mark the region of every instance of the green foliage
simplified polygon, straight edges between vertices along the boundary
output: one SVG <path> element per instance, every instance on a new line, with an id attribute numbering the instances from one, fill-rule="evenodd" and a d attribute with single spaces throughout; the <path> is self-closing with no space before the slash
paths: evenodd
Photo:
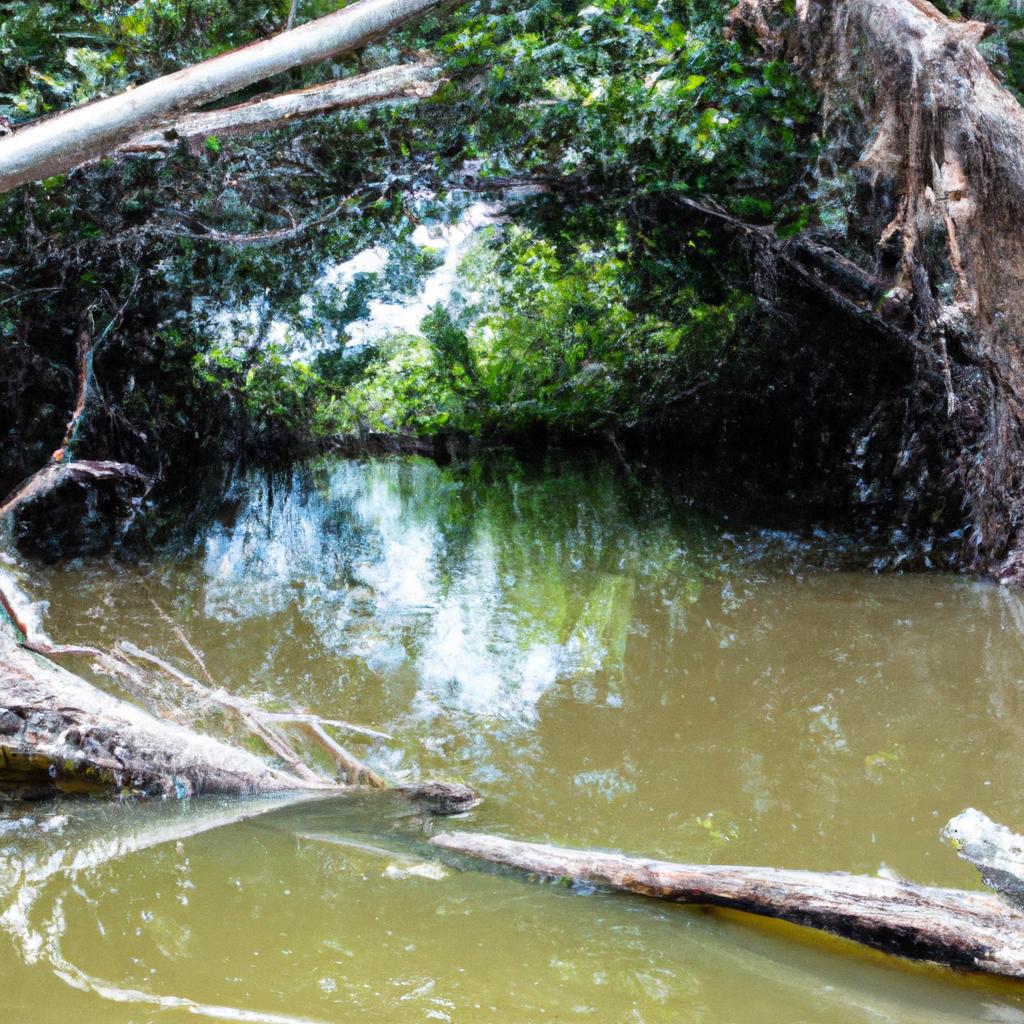
<path id="1" fill-rule="evenodd" d="M 59 430 L 80 321 L 113 326 L 96 366 L 111 409 L 109 448 L 135 458 L 142 435 L 195 443 L 208 404 L 224 428 L 250 437 L 366 428 L 423 431 L 458 429 L 494 435 L 544 425 L 573 432 L 609 431 L 663 418 L 694 389 L 715 381 L 724 362 L 743 357 L 742 330 L 751 310 L 737 270 L 702 231 L 683 224 L 673 196 L 717 199 L 739 215 L 792 232 L 814 224 L 820 209 L 805 189 L 803 172 L 814 153 L 814 103 L 786 66 L 761 60 L 723 37 L 723 6 L 713 0 L 596 0 L 473 0 L 415 24 L 352 57 L 281 76 L 269 88 L 294 87 L 391 63 L 425 47 L 442 58 L 447 83 L 433 100 L 332 116 L 250 138 L 210 137 L 194 152 L 183 146 L 164 160 L 109 160 L 0 198 L 0 262 L 13 272 L 0 277 L 0 338 L 27 368 L 38 355 L 60 371 L 30 398 L 33 410 L 0 412 L 0 437 L 28 418 L 45 434 Z M 3 5 L 0 21 L 0 113 L 19 122 L 109 93 L 280 30 L 289 0 L 21 0 Z M 540 182 L 546 189 L 515 208 L 517 225 L 478 250 L 466 272 L 473 303 L 434 309 L 416 336 L 365 349 L 347 348 L 345 330 L 378 295 L 410 294 L 439 260 L 436 252 L 411 244 L 412 228 L 457 216 L 467 166 L 481 188 L 502 178 Z M 383 246 L 392 256 L 380 273 L 357 275 L 343 295 L 312 287 L 323 271 L 369 246 Z M 303 220 L 319 225 L 280 247 L 217 243 L 213 235 L 256 236 Z M 307 367 L 269 334 L 272 318 L 319 352 Z M 336 6 L 328 0 L 305 0 L 302 16 L 313 17 Z M 224 328 L 225 310 L 253 322 Z"/>
<path id="2" fill-rule="evenodd" d="M 0 16 L 0 114 L 17 122 L 120 91 L 149 78 L 191 64 L 280 29 L 288 10 L 288 0 L 103 0 L 16 0 L 3 4 Z"/>
<path id="3" fill-rule="evenodd" d="M 608 205 L 667 190 L 734 197 L 748 194 L 783 212 L 793 197 L 789 190 L 809 156 L 814 103 L 786 65 L 757 61 L 723 38 L 721 5 L 680 0 L 602 1 L 591 5 L 538 3 L 520 9 L 508 4 L 470 4 L 463 24 L 435 44 L 454 72 L 481 71 L 483 80 L 470 97 L 477 110 L 458 122 L 463 156 L 483 161 L 481 177 L 528 175 L 580 181 L 590 202 Z M 463 88 L 458 77 L 448 99 L 456 99 Z"/>
<path id="4" fill-rule="evenodd" d="M 424 432 L 450 428 L 494 435 L 546 425 L 563 431 L 584 433 L 636 426 L 664 411 L 696 385 L 713 381 L 724 361 L 737 349 L 739 331 L 752 309 L 745 295 L 733 290 L 719 303 L 704 302 L 694 289 L 680 289 L 657 310 L 650 309 L 649 297 L 631 293 L 631 278 L 621 253 L 584 243 L 563 255 L 550 240 L 522 227 L 511 229 L 498 247 L 481 247 L 467 263 L 468 285 L 482 297 L 457 320 L 448 310 L 436 309 L 422 323 L 420 337 L 391 339 L 389 357 L 378 362 L 345 394 L 353 414 L 347 425 Z"/>

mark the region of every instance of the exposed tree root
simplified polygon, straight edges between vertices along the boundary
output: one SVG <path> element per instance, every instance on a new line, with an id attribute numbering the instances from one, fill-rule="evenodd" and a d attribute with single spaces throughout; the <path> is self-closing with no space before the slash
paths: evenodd
<path id="1" fill-rule="evenodd" d="M 1024 352 L 1024 110 L 993 74 L 977 48 L 988 27 L 978 22 L 954 22 L 924 0 L 803 0 L 794 8 L 782 0 L 742 0 L 731 15 L 734 32 L 748 35 L 773 58 L 791 61 L 821 97 L 825 159 L 854 185 L 855 197 L 848 232 L 838 239 L 855 274 L 871 284 L 858 300 L 836 282 L 847 277 L 830 256 L 823 262 L 819 241 L 805 236 L 770 252 L 778 261 L 784 306 L 794 245 L 809 246 L 810 264 L 798 269 L 800 284 L 814 283 L 835 308 L 853 321 L 913 346 L 917 379 L 902 412 L 893 404 L 880 417 L 894 423 L 880 446 L 891 448 L 897 414 L 904 420 L 896 461 L 880 458 L 879 486 L 892 489 L 892 474 L 902 474 L 906 489 L 921 489 L 915 467 L 932 460 L 931 486 L 965 507 L 961 566 L 1012 581 L 1024 581 Z"/>
<path id="2" fill-rule="evenodd" d="M 115 498 L 115 504 L 122 509 L 122 525 L 126 526 L 133 518 L 136 505 L 150 490 L 154 481 L 134 465 L 108 460 L 73 460 L 75 443 L 86 413 L 93 387 L 93 360 L 96 348 L 120 321 L 139 284 L 138 276 L 126 299 L 114 313 L 94 346 L 88 324 L 88 312 L 81 317 L 77 345 L 76 397 L 61 444 L 53 453 L 48 463 L 21 483 L 0 505 L 0 519 L 21 513 L 29 506 L 51 495 L 66 485 L 76 485 L 92 493 L 102 488 Z"/>

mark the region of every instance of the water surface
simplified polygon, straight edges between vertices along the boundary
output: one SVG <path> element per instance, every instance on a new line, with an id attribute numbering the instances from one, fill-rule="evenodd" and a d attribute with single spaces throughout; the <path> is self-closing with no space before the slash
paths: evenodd
<path id="1" fill-rule="evenodd" d="M 180 627 L 219 684 L 270 706 L 299 706 L 389 732 L 392 742 L 346 740 L 390 779 L 444 777 L 472 782 L 487 801 L 455 827 L 675 859 L 897 874 L 924 883 L 976 887 L 974 873 L 938 841 L 941 824 L 971 805 L 1020 830 L 1019 767 L 1024 759 L 1024 602 L 999 588 L 941 575 L 876 576 L 868 569 L 873 553 L 838 535 L 757 532 L 699 516 L 597 462 L 440 468 L 424 460 L 328 461 L 241 481 L 195 542 L 135 564 L 101 559 L 36 570 L 31 586 L 54 638 L 109 646 L 125 638 L 194 673 L 198 669 L 173 626 Z M 245 1021 L 700 1022 L 1024 1021 L 1024 989 L 910 966 L 792 928 L 438 863 L 423 841 L 430 827 L 388 797 L 301 804 L 210 829 L 234 812 L 227 804 L 113 806 L 71 801 L 0 815 L 0 975 L 10 1019 L 38 1022 Z"/>

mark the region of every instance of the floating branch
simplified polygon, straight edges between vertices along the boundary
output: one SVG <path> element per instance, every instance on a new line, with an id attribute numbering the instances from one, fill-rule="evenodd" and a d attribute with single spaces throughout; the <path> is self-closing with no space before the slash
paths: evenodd
<path id="1" fill-rule="evenodd" d="M 1024 913 L 997 895 L 921 886 L 874 877 L 756 867 L 680 864 L 625 856 L 617 853 L 574 850 L 480 834 L 440 834 L 429 841 L 439 848 L 539 875 L 579 880 L 672 902 L 728 908 L 813 928 L 909 959 L 933 962 L 960 970 L 1024 979 Z"/>

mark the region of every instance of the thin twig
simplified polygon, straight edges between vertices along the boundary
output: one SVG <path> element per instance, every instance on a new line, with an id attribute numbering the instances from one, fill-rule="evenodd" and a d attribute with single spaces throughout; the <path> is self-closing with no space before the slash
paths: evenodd
<path id="1" fill-rule="evenodd" d="M 160 617 L 165 621 L 175 634 L 185 649 L 199 668 L 204 678 L 212 688 L 216 688 L 217 684 L 209 672 L 202 656 L 189 640 L 183 629 L 178 624 L 161 606 L 145 587 L 150 602 Z"/>
<path id="2" fill-rule="evenodd" d="M 78 395 L 61 446 L 53 455 L 54 462 L 62 462 L 71 458 L 71 447 L 74 441 L 86 407 L 92 370 L 92 353 L 90 333 L 84 324 L 80 327 L 77 347 L 78 357 Z"/>
<path id="3" fill-rule="evenodd" d="M 158 656 L 142 649 L 127 641 L 120 641 L 117 647 L 130 657 L 146 661 L 156 666 L 202 699 L 221 705 L 238 715 L 250 732 L 258 737 L 297 774 L 308 781 L 325 781 L 303 763 L 294 750 L 275 727 L 274 723 L 292 723 L 304 726 L 346 772 L 350 784 L 365 782 L 375 787 L 386 788 L 386 782 L 364 763 L 330 737 L 317 716 L 301 713 L 287 713 L 267 712 L 254 706 L 250 702 L 229 693 L 220 687 L 208 688 Z"/>
<path id="4" fill-rule="evenodd" d="M 0 589 L 0 607 L 23 637 L 27 640 L 29 635 L 28 627 L 26 621 L 22 618 L 11 600 L 1 587 Z"/>

